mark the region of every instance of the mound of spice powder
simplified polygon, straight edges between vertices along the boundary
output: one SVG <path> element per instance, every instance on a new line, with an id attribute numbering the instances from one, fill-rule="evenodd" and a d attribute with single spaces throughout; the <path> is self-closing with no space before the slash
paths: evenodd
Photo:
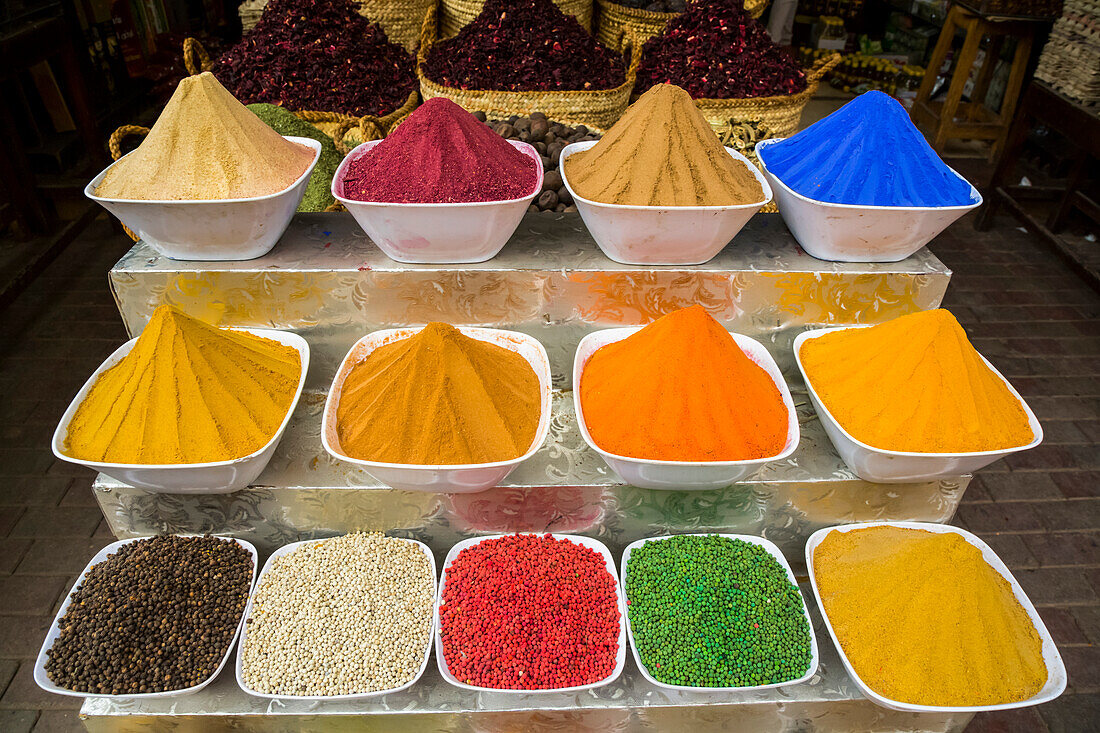
<path id="1" fill-rule="evenodd" d="M 284 108 L 265 103 L 248 104 L 247 108 L 280 135 L 311 138 L 321 143 L 322 149 L 309 181 L 301 203 L 296 211 L 303 212 L 314 212 L 323 211 L 335 201 L 331 193 L 331 181 L 343 158 L 336 148 L 331 135 L 327 135 L 313 125 L 301 119 Z"/>
<path id="2" fill-rule="evenodd" d="M 737 205 L 765 201 L 762 186 L 746 165 L 730 156 L 686 92 L 670 83 L 653 86 L 634 103 L 604 137 L 591 148 L 571 154 L 567 159 L 565 173 L 574 191 L 583 198 L 609 204 L 662 206 Z"/>
<path id="3" fill-rule="evenodd" d="M 453 38 L 435 43 L 426 57 L 422 69 L 426 77 L 439 84 L 460 89 L 525 91 L 613 89 L 625 82 L 623 59 L 593 38 L 573 16 L 564 14 L 551 0 L 487 0 L 481 13 Z"/>
<path id="4" fill-rule="evenodd" d="M 984 559 L 982 551 L 957 534 L 888 526 L 829 532 L 813 552 L 813 571 L 823 611 L 853 669 L 866 685 L 884 697 L 906 703 L 939 706 L 976 706 L 1017 702 L 1035 696 L 1048 681 L 1040 636 L 1009 582 Z"/>
<path id="5" fill-rule="evenodd" d="M 450 100 L 441 97 L 430 99 L 419 107 L 388 136 L 365 154 L 349 163 L 342 182 L 344 195 L 354 200 L 401 203 L 463 203 L 510 200 L 534 195 L 540 162 L 517 149 L 472 115 Z"/>
<path id="6" fill-rule="evenodd" d="M 698 305 L 668 314 L 629 337 L 599 348 L 584 364 L 580 384 L 581 408 L 585 424 L 596 446 L 615 455 L 647 459 L 683 461 L 723 461 L 767 458 L 779 454 L 787 441 L 788 414 L 781 395 L 770 375 L 743 352 L 731 335 Z"/>
<path id="7" fill-rule="evenodd" d="M 72 595 L 71 603 L 59 623 L 60 634 L 49 651 L 45 667 L 48 678 L 62 688 L 88 693 L 121 695 L 179 690 L 198 685 L 212 676 L 230 647 L 246 605 L 252 581 L 253 565 L 251 554 L 238 543 L 213 537 L 160 536 L 128 543 L 90 569 Z"/>
<path id="8" fill-rule="evenodd" d="M 297 350 L 280 342 L 246 333 L 217 328 L 190 317 L 168 304 L 157 308 L 130 352 L 98 377 L 72 418 L 65 441 L 66 453 L 78 459 L 133 464 L 180 464 L 230 460 L 246 456 L 265 446 L 280 428 L 296 393 L 301 374 L 301 360 Z"/>
<path id="9" fill-rule="evenodd" d="M 268 195 L 285 190 L 304 174 L 315 154 L 305 146 L 287 140 L 262 122 L 223 87 L 213 75 L 205 73 L 183 79 L 148 134 L 137 149 L 110 167 L 96 190 L 97 196 L 133 200 L 190 200 L 243 198 Z"/>
<path id="10" fill-rule="evenodd" d="M 764 26 L 745 12 L 741 0 L 698 0 L 688 4 L 684 13 L 668 22 L 661 33 L 647 41 L 643 48 L 634 93 L 640 93 L 659 83 L 673 83 L 685 89 L 693 98 L 728 99 L 797 94 L 807 87 L 805 75 L 791 56 L 773 43 Z"/>
<path id="11" fill-rule="evenodd" d="M 684 535 L 646 543 L 632 550 L 627 563 L 625 592 L 632 634 L 641 662 L 652 677 L 666 684 L 703 687 L 740 687 L 773 684 L 799 679 L 808 671 L 812 658 L 811 636 L 800 591 L 790 580 L 785 569 L 764 547 L 738 539 L 718 536 Z"/>
<path id="12" fill-rule="evenodd" d="M 440 612 L 440 634 L 447 668 L 456 679 L 470 685 L 500 689 L 546 690 L 596 683 L 608 677 L 615 670 L 620 623 L 616 583 L 600 553 L 566 539 L 556 539 L 547 535 L 513 535 L 486 540 L 461 550 L 446 569 Z"/>
<path id="13" fill-rule="evenodd" d="M 1035 439 L 1026 412 L 1002 379 L 987 366 L 953 315 L 944 309 L 937 309 L 907 315 L 875 326 L 840 330 L 803 342 L 798 355 L 808 381 L 829 413 L 852 437 L 875 448 L 898 451 L 945 453 L 961 453 L 1005 449 L 1025 445 Z"/>
<path id="14" fill-rule="evenodd" d="M 428 465 L 472 464 L 509 460 L 525 454 L 532 446 L 541 416 L 541 391 L 537 375 L 523 356 L 495 344 L 469 337 L 446 323 L 430 323 L 415 335 L 380 346 L 352 368 L 344 380 L 336 410 L 336 430 L 343 453 L 354 458 L 383 462 Z"/>
<path id="15" fill-rule="evenodd" d="M 380 26 L 357 13 L 357 4 L 347 0 L 270 0 L 256 26 L 239 42 L 216 60 L 212 71 L 236 97 L 246 103 L 266 102 L 283 106 L 295 111 L 329 111 L 359 116 L 367 114 L 381 115 L 399 108 L 418 85 L 412 56 L 402 47 L 389 41 Z"/>

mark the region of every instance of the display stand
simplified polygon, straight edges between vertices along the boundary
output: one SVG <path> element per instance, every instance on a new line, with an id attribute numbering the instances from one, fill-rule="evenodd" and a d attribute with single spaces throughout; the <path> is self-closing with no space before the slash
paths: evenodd
<path id="1" fill-rule="evenodd" d="M 111 271 L 110 283 L 129 333 L 139 333 L 156 306 L 168 302 L 219 326 L 271 327 L 296 331 L 310 342 L 312 353 L 307 389 L 275 456 L 253 488 L 227 495 L 153 494 L 99 476 L 93 489 L 113 532 L 120 538 L 170 532 L 214 532 L 247 538 L 265 553 L 288 542 L 358 530 L 377 530 L 426 542 L 440 561 L 452 545 L 468 536 L 515 531 L 567 532 L 601 538 L 618 558 L 626 544 L 643 537 L 680 532 L 729 532 L 762 535 L 777 543 L 799 572 L 806 537 L 820 527 L 862 520 L 950 521 L 969 480 L 967 476 L 908 485 L 877 485 L 855 478 L 836 454 L 808 403 L 792 360 L 791 341 L 807 327 L 879 322 L 940 305 L 951 272 L 926 249 L 897 264 L 829 263 L 810 258 L 798 247 L 777 215 L 757 215 L 717 259 L 698 267 L 642 267 L 614 264 L 599 252 L 577 215 L 528 215 L 504 251 L 490 262 L 472 265 L 403 265 L 384 258 L 347 215 L 299 215 L 272 254 L 250 262 L 192 263 L 167 260 L 139 242 Z M 329 457 L 320 445 L 320 415 L 329 382 L 348 348 L 368 331 L 435 321 L 513 329 L 533 335 L 547 347 L 557 389 L 549 438 L 540 451 L 497 488 L 476 494 L 450 495 L 396 491 L 382 486 L 358 469 Z M 790 459 L 769 464 L 756 476 L 715 492 L 650 491 L 624 485 L 579 436 L 569 390 L 574 350 L 582 337 L 597 329 L 647 323 L 668 312 L 698 302 L 727 327 L 762 341 L 779 361 L 798 404 L 803 441 Z M 215 729 L 496 730 L 725 730 L 741 725 L 762 730 L 962 730 L 971 716 L 926 716 L 888 711 L 866 700 L 852 684 L 826 637 L 819 634 L 823 662 L 818 674 L 806 684 L 755 693 L 669 694 L 644 681 L 631 660 L 620 681 L 579 695 L 467 694 L 444 683 L 431 663 L 425 677 L 404 693 L 352 703 L 272 705 L 239 691 L 229 668 L 207 690 L 189 697 L 122 703 L 88 699 L 81 710 L 91 730 Z"/>

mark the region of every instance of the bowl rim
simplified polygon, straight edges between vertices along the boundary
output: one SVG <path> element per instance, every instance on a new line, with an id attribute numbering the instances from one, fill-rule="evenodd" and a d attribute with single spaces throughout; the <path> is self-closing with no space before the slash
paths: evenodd
<path id="1" fill-rule="evenodd" d="M 435 624 L 435 644 L 437 667 L 444 681 L 458 688 L 471 691 L 510 694 L 537 695 L 576 692 L 605 686 L 617 680 L 625 669 L 629 640 L 625 594 L 616 571 L 614 557 L 605 543 L 598 539 L 576 534 L 539 532 L 516 532 L 472 537 L 460 541 L 450 548 L 443 562 L 438 583 L 433 623 Z M 605 679 L 583 685 L 558 688 L 493 688 L 467 684 L 460 681 L 451 673 L 444 654 L 440 612 L 443 606 L 443 595 L 448 567 L 463 550 L 486 541 L 518 535 L 548 536 L 558 540 L 566 540 L 597 552 L 604 560 L 606 569 L 614 583 L 619 621 L 618 648 L 616 652 L 616 666 Z"/>
<path id="2" fill-rule="evenodd" d="M 434 607 L 438 592 L 437 570 L 434 555 L 426 544 L 411 538 L 386 536 L 386 539 L 398 540 L 411 543 L 419 548 L 428 559 L 431 567 L 433 609 L 430 618 L 429 636 L 419 669 L 412 679 L 400 686 L 376 691 L 329 695 L 293 695 L 258 692 L 248 685 L 243 676 L 243 650 L 248 634 L 248 622 L 253 610 L 255 597 L 265 576 L 277 558 L 284 556 L 306 545 L 320 543 L 347 535 L 345 534 L 294 542 L 279 547 L 270 554 L 255 580 L 244 611 L 240 634 L 236 644 L 234 674 L 237 684 L 245 694 L 260 698 L 282 701 L 334 701 L 364 699 L 400 692 L 416 684 L 426 671 L 434 644 L 435 630 Z"/>
<path id="3" fill-rule="evenodd" d="M 955 176 L 970 186 L 972 195 L 977 197 L 977 201 L 966 204 L 949 206 L 911 206 L 848 204 L 828 202 L 814 199 L 797 192 L 767 168 L 762 151 L 775 144 L 788 138 L 770 138 L 756 143 L 755 147 L 757 158 L 760 162 L 760 169 L 778 184 L 783 191 L 803 202 L 821 207 L 859 211 L 908 212 L 924 213 L 933 212 L 969 211 L 982 205 L 984 200 L 979 190 L 952 167 L 944 164 Z"/>
<path id="4" fill-rule="evenodd" d="M 73 398 L 55 429 L 51 442 L 52 451 L 56 457 L 67 462 L 88 467 L 105 473 L 112 469 L 130 470 L 181 471 L 231 466 L 255 459 L 269 449 L 281 437 L 296 409 L 305 385 L 309 364 L 310 352 L 308 342 L 298 334 L 284 330 L 243 327 L 229 327 L 221 330 L 239 331 L 273 340 L 296 349 L 299 355 L 301 369 L 297 389 L 279 426 L 268 442 L 260 448 L 245 456 L 227 460 L 195 463 L 157 464 L 134 464 L 84 460 L 64 453 L 64 443 L 70 424 L 77 411 L 100 376 L 131 352 L 139 337 L 132 338 L 115 350 L 91 375 Z"/>
<path id="5" fill-rule="evenodd" d="M 330 421 L 335 421 L 336 395 L 342 394 L 345 368 L 361 346 L 365 347 L 367 340 L 390 339 L 377 344 L 357 357 L 356 365 L 379 347 L 414 336 L 425 328 L 427 324 L 370 331 L 353 344 L 338 366 L 327 393 L 322 415 L 321 440 L 324 448 L 333 458 L 361 466 L 368 471 L 373 468 L 439 472 L 513 467 L 529 459 L 542 448 L 549 433 L 552 405 L 552 373 L 545 348 L 536 338 L 522 332 L 482 327 L 455 326 L 463 335 L 506 348 L 495 340 L 479 337 L 491 334 L 502 340 L 513 338 L 535 348 L 542 363 L 537 366 L 518 351 L 513 351 L 523 357 L 538 379 L 542 368 L 546 375 L 546 384 L 539 378 L 540 399 L 540 421 L 530 448 L 520 456 L 502 461 L 466 464 L 411 464 L 374 461 L 352 457 L 337 449 L 328 439 Z"/>
<path id="6" fill-rule="evenodd" d="M 658 212 L 670 211 L 677 212 L 722 212 L 739 211 L 752 209 L 759 210 L 773 201 L 774 193 L 767 179 L 757 167 L 744 155 L 730 147 L 723 147 L 731 157 L 745 165 L 761 185 L 764 195 L 763 201 L 746 204 L 730 205 L 699 205 L 675 206 L 611 204 L 595 201 L 579 195 L 571 186 L 565 171 L 565 161 L 568 156 L 591 148 L 601 141 L 595 140 L 570 143 L 562 150 L 559 160 L 558 171 L 566 188 L 575 200 L 589 206 L 612 210 Z"/>
<path id="7" fill-rule="evenodd" d="M 786 409 L 788 422 L 787 439 L 782 450 L 776 455 L 759 459 L 745 459 L 729 461 L 688 461 L 657 459 L 647 459 L 616 454 L 600 448 L 590 435 L 582 409 L 580 385 L 584 368 L 591 355 L 582 363 L 580 359 L 582 346 L 601 337 L 616 337 L 599 348 L 624 340 L 647 326 L 629 326 L 603 329 L 587 334 L 578 345 L 574 358 L 573 373 L 573 388 L 574 406 L 579 430 L 585 443 L 603 457 L 644 466 L 666 466 L 690 468 L 711 468 L 755 466 L 785 459 L 794 453 L 800 444 L 801 432 L 793 397 L 777 363 L 763 344 L 749 336 L 727 330 L 747 357 L 763 370 L 775 384 Z M 738 339 L 747 340 L 749 349 L 758 350 L 757 357 L 764 360 L 764 364 L 759 363 Z M 770 365 L 779 376 L 778 381 L 769 369 Z"/>
<path id="8" fill-rule="evenodd" d="M 922 452 L 889 450 L 868 445 L 852 436 L 831 413 L 814 388 L 801 361 L 800 350 L 805 341 L 821 337 L 830 332 L 867 328 L 877 324 L 855 324 L 806 330 L 796 336 L 792 345 L 796 364 L 806 386 L 808 393 L 820 408 L 818 414 L 837 428 L 844 437 L 860 448 L 879 455 L 912 458 L 951 459 L 993 456 L 1002 456 L 1036 447 L 1042 442 L 1044 435 L 1041 423 L 1028 404 L 1012 385 L 982 354 L 978 354 L 987 367 L 1004 383 L 1010 392 L 1017 400 L 1029 420 L 1029 424 L 1033 424 L 1033 440 L 1024 445 L 1002 449 L 956 453 L 946 452 Z"/>
<path id="9" fill-rule="evenodd" d="M 243 631 L 245 615 L 256 583 L 258 571 L 258 553 L 252 542 L 233 536 L 220 534 L 204 535 L 185 533 L 171 533 L 163 535 L 151 535 L 117 540 L 101 548 L 88 562 L 75 581 L 63 597 L 61 605 L 50 626 L 33 665 L 32 675 L 36 684 L 43 690 L 56 694 L 78 697 L 126 700 L 131 699 L 164 698 L 192 694 L 201 690 L 219 677 L 234 650 Z M 165 536 L 194 537 L 208 536 L 237 543 L 249 551 L 252 561 L 252 576 L 248 591 L 246 605 L 238 621 L 235 632 L 219 665 L 209 677 L 197 684 L 189 687 L 150 693 L 135 693 L 123 695 L 83 692 L 61 687 L 48 678 L 45 668 L 46 659 L 56 640 L 50 640 L 71 605 L 72 595 L 83 583 L 92 568 L 108 559 L 124 545 L 139 541 Z"/>
<path id="10" fill-rule="evenodd" d="M 787 681 L 753 686 L 707 687 L 666 683 L 656 680 L 641 661 L 634 638 L 633 630 L 629 620 L 629 607 L 626 615 L 629 644 L 636 664 L 645 679 L 656 686 L 678 691 L 714 693 L 731 692 L 749 692 L 791 686 L 808 681 L 816 674 L 820 664 L 820 650 L 809 606 L 791 566 L 778 546 L 764 536 L 715 532 L 691 532 L 642 538 L 630 543 L 624 548 L 620 563 L 620 580 L 624 601 L 628 600 L 626 586 L 628 560 L 632 551 L 647 543 L 666 540 L 681 536 L 716 536 L 739 540 L 762 547 L 774 558 L 785 571 L 789 582 L 796 588 L 803 603 L 803 615 L 808 625 L 810 640 L 811 659 L 808 669 L 801 677 Z"/>
<path id="11" fill-rule="evenodd" d="M 811 588 L 825 627 L 849 676 L 864 695 L 881 706 L 900 711 L 930 713 L 979 712 L 1023 708 L 1047 702 L 1060 696 L 1067 687 L 1068 675 L 1058 647 L 1034 605 L 1011 571 L 996 552 L 983 540 L 967 530 L 947 524 L 906 521 L 870 521 L 828 526 L 815 531 L 806 541 L 805 557 Z M 814 553 L 826 536 L 834 532 L 845 532 L 879 526 L 887 526 L 928 531 L 940 534 L 956 534 L 983 553 L 983 558 L 990 567 L 1009 583 L 1017 600 L 1028 616 L 1043 643 L 1044 650 L 1043 659 L 1050 680 L 1052 671 L 1061 678 L 1055 689 L 1045 695 L 1041 691 L 1030 698 L 1014 702 L 972 706 L 935 706 L 904 702 L 885 697 L 866 684 L 856 672 L 836 635 L 818 589 L 813 559 Z M 1004 569 L 999 568 L 984 557 L 987 551 Z M 1046 649 L 1049 643 L 1052 658 L 1047 660 Z"/>
<path id="12" fill-rule="evenodd" d="M 356 145 L 343 159 L 334 174 L 330 186 L 331 195 L 346 207 L 351 206 L 392 207 L 416 209 L 463 208 L 508 205 L 531 200 L 541 192 L 544 178 L 544 173 L 540 157 L 536 149 L 528 143 L 516 140 L 505 140 L 510 144 L 531 159 L 535 165 L 537 174 L 534 189 L 530 194 L 517 198 L 475 202 L 439 202 L 433 203 L 389 202 L 353 199 L 345 196 L 337 190 L 338 184 L 342 190 L 345 172 L 350 162 L 363 156 L 372 148 L 385 140 L 370 140 Z"/>
<path id="13" fill-rule="evenodd" d="M 313 158 L 303 173 L 288 186 L 274 193 L 252 197 L 217 199 L 174 199 L 170 200 L 150 199 L 132 199 L 101 197 L 95 194 L 95 190 L 109 170 L 135 151 L 126 154 L 106 167 L 84 187 L 84 193 L 87 198 L 101 204 L 137 204 L 174 205 L 201 205 L 261 202 L 282 196 L 292 191 L 310 177 L 319 160 L 322 150 L 322 143 L 312 138 L 282 135 L 286 140 L 304 145 L 313 151 Z"/>

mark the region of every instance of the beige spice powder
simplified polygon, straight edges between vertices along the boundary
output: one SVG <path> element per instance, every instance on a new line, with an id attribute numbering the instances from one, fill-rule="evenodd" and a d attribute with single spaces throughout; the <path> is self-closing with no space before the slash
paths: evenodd
<path id="1" fill-rule="evenodd" d="M 138 148 L 111 167 L 95 191 L 101 197 L 137 200 L 182 200 L 243 198 L 268 195 L 286 189 L 306 171 L 315 154 L 310 148 L 284 139 L 238 101 L 208 71 L 182 80 L 148 135 Z"/>

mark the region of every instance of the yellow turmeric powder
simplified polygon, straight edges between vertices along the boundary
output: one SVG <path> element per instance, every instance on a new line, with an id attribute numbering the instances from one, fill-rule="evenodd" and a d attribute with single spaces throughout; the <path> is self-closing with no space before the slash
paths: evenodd
<path id="1" fill-rule="evenodd" d="M 1047 675 L 1041 640 L 1029 616 L 1014 595 L 1011 585 L 985 561 L 980 550 L 956 534 L 885 526 L 829 533 L 813 553 L 814 574 L 823 609 L 843 650 L 859 677 L 874 691 L 890 699 L 913 704 L 944 706 L 988 705 L 1020 701 L 1033 697 L 1046 683 Z"/>
<path id="2" fill-rule="evenodd" d="M 336 411 L 336 430 L 342 451 L 351 457 L 381 462 L 426 465 L 451 465 L 495 462 L 514 459 L 528 452 L 534 440 L 541 417 L 541 390 L 537 375 L 524 356 L 495 344 L 468 337 L 449 324 L 431 323 L 415 335 L 379 347 L 351 369 L 344 381 Z"/>
<path id="3" fill-rule="evenodd" d="M 876 326 L 838 331 L 803 342 L 799 355 L 808 380 L 827 410 L 848 433 L 867 445 L 884 450 L 939 453 L 957 453 L 998 450 L 1025 445 L 1035 439 L 1027 415 L 1007 386 L 984 362 L 953 315 L 941 308 L 907 315 Z"/>
<path id="4" fill-rule="evenodd" d="M 66 453 L 83 460 L 136 464 L 183 464 L 231 460 L 249 455 L 263 447 L 272 438 L 287 415 L 301 377 L 301 359 L 296 349 L 272 340 L 237 331 L 219 329 L 192 318 L 171 306 L 159 306 L 129 353 L 121 361 L 100 375 L 73 416 L 65 442 Z"/>

